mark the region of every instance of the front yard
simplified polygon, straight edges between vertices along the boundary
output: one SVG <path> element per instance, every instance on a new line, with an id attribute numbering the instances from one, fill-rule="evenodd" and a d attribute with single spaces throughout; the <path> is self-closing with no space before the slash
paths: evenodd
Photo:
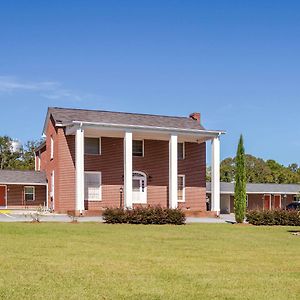
<path id="1" fill-rule="evenodd" d="M 299 229 L 294 227 L 260 227 L 218 224 L 198 224 L 182 226 L 163 226 L 84 224 L 48 224 L 0 223 L 0 267 L 0 299 L 182 299 L 299 299 L 300 291 L 300 237 L 292 235 L 289 231 Z"/>

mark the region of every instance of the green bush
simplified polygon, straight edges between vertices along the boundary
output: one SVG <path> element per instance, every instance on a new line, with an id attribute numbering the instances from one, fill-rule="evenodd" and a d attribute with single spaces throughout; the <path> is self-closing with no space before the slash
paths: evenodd
<path id="1" fill-rule="evenodd" d="M 269 210 L 263 211 L 255 210 L 253 211 L 249 211 L 246 215 L 247 221 L 251 224 L 259 226 L 260 225 L 272 226 L 276 225 L 285 226 L 300 226 L 300 211 L 292 210 Z"/>
<path id="2" fill-rule="evenodd" d="M 109 208 L 104 211 L 103 216 L 105 223 L 114 224 L 120 223 L 135 224 L 157 224 L 161 225 L 165 224 L 184 225 L 186 220 L 184 212 L 179 209 L 173 209 L 158 207 L 160 206 L 154 207 L 149 206 L 147 207 L 138 207 L 131 210 L 125 210 L 121 208 Z"/>

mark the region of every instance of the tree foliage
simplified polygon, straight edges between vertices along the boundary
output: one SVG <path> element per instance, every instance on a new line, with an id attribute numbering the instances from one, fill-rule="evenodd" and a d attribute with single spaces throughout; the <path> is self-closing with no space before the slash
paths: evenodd
<path id="1" fill-rule="evenodd" d="M 243 136 L 241 134 L 238 146 L 237 153 L 235 161 L 235 184 L 234 205 L 236 222 L 238 223 L 242 223 L 243 222 L 245 218 L 246 208 L 246 167 L 245 152 L 243 140 Z"/>
<path id="2" fill-rule="evenodd" d="M 299 166 L 295 163 L 291 164 L 286 167 L 280 164 L 274 160 L 264 160 L 248 154 L 245 155 L 246 173 L 246 181 L 249 183 L 276 183 L 281 184 L 300 183 L 300 170 Z M 235 172 L 236 158 L 229 158 L 224 159 L 221 163 L 220 170 L 221 181 L 226 182 L 233 182 L 235 179 Z"/>
<path id="3" fill-rule="evenodd" d="M 12 146 L 13 141 L 10 137 L 6 136 L 0 136 L 0 169 L 7 169 L 30 170 L 34 170 L 35 162 L 34 149 L 40 145 L 41 141 L 28 141 L 26 144 L 16 151 L 15 152 Z"/>

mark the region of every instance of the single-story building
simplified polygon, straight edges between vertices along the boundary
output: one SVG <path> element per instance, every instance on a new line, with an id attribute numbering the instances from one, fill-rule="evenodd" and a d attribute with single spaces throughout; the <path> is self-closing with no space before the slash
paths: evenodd
<path id="1" fill-rule="evenodd" d="M 284 208 L 290 203 L 295 200 L 300 191 L 300 184 L 259 184 L 249 183 L 246 185 L 247 193 L 247 209 L 250 210 L 260 209 L 261 210 L 266 210 Z M 220 182 L 220 205 L 221 213 L 234 213 L 234 183 Z M 207 199 L 208 203 L 210 202 L 211 190 L 211 183 L 207 183 Z"/>
<path id="2" fill-rule="evenodd" d="M 47 184 L 46 175 L 44 172 L 30 171 L 2 170 L 0 170 L 0 208 L 5 209 L 34 208 L 41 206 L 47 207 Z"/>

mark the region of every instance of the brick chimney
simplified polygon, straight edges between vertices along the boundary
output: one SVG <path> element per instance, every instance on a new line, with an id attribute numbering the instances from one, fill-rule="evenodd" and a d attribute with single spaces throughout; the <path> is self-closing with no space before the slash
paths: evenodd
<path id="1" fill-rule="evenodd" d="M 189 116 L 190 118 L 196 121 L 200 124 L 201 118 L 201 114 L 198 112 L 193 112 L 195 113 L 191 113 Z"/>

